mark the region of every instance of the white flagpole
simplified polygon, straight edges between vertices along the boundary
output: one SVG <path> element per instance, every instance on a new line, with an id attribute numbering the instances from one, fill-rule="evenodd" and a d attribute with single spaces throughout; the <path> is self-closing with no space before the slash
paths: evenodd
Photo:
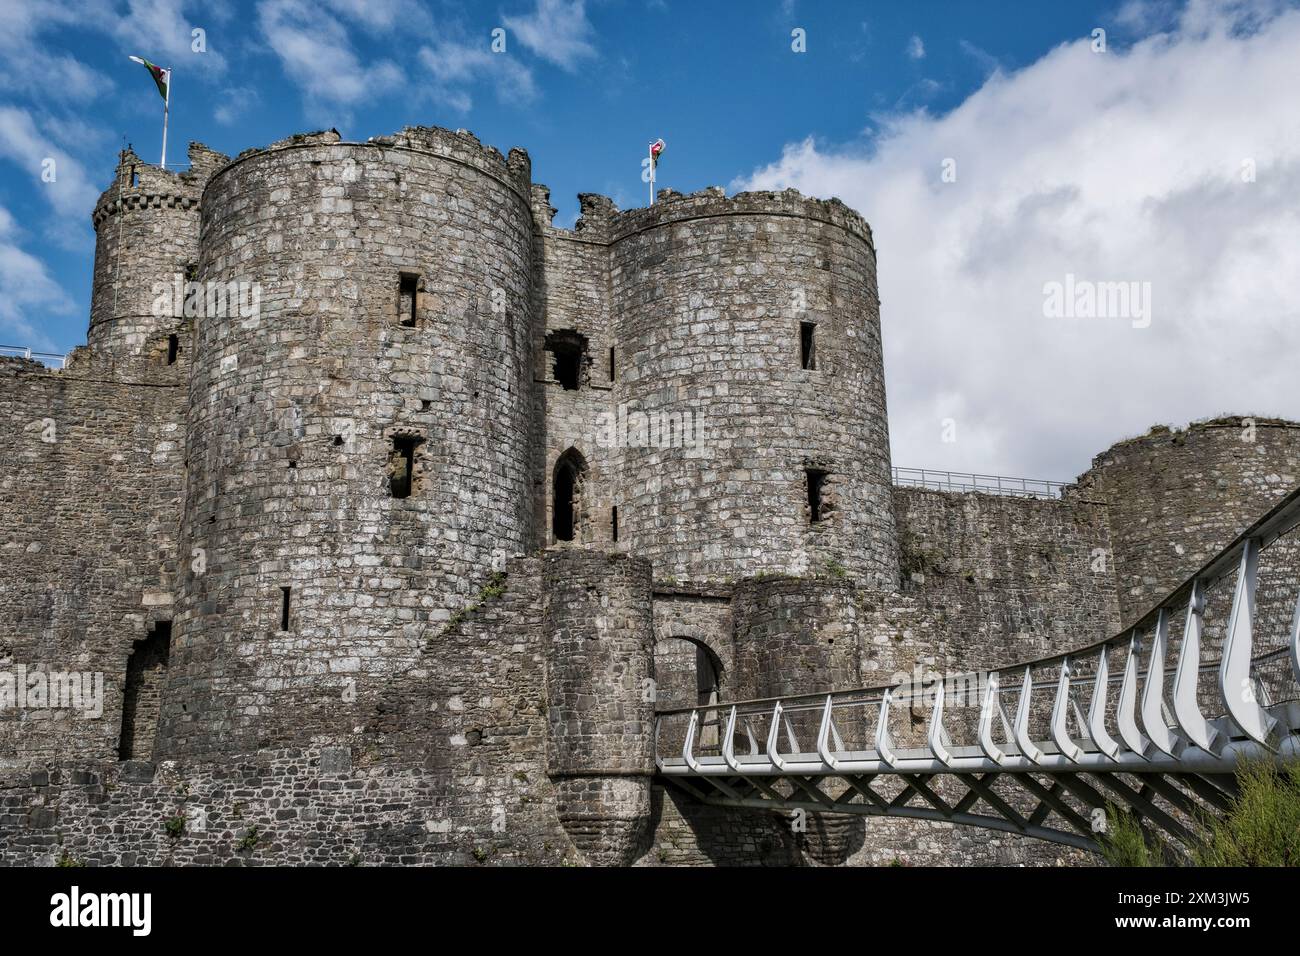
<path id="1" fill-rule="evenodd" d="M 650 169 L 649 188 L 650 192 L 649 201 L 650 205 L 653 205 L 655 201 L 655 172 L 654 143 L 649 146 Z"/>
<path id="2" fill-rule="evenodd" d="M 162 169 L 166 170 L 166 152 L 170 94 L 172 86 L 172 71 L 170 68 L 166 71 L 167 83 L 164 110 L 164 121 L 162 145 L 162 154 L 161 165 Z"/>

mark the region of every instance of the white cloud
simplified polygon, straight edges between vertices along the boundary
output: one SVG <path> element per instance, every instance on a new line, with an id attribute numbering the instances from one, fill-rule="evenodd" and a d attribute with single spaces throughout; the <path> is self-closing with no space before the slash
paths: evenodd
<path id="1" fill-rule="evenodd" d="M 53 342 L 39 325 L 39 318 L 57 314 L 70 314 L 75 311 L 75 305 L 67 294 L 51 276 L 42 261 L 23 250 L 19 245 L 20 234 L 13 217 L 6 208 L 0 206 L 0 338 L 7 344 L 54 350 Z"/>
<path id="2" fill-rule="evenodd" d="M 399 26 L 408 32 L 426 28 L 432 23 L 428 11 L 416 0 L 324 0 L 327 6 L 335 12 L 359 24 L 364 28 L 374 33 L 385 33 Z"/>
<path id="3" fill-rule="evenodd" d="M 111 79 L 66 53 L 54 54 L 41 35 L 81 23 L 88 11 L 73 4 L 33 3 L 28 0 L 0 0 L 0 90 L 68 102 L 85 102 L 114 89 Z"/>
<path id="4" fill-rule="evenodd" d="M 1019 73 L 996 73 L 953 112 L 935 118 L 923 112 L 880 118 L 882 131 L 868 149 L 826 149 L 810 140 L 788 146 L 780 160 L 733 185 L 739 188 L 798 188 L 807 193 L 839 196 L 868 217 L 877 243 L 893 447 L 897 464 L 1068 479 L 1086 468 L 1092 455 L 1158 421 L 1175 424 L 1222 413 L 1300 415 L 1300 388 L 1293 358 L 1300 353 L 1300 130 L 1294 119 L 1294 57 L 1300 45 L 1300 12 L 1258 3 L 1215 4 L 1193 0 L 1171 32 L 1142 39 L 1125 52 L 1091 53 L 1087 38 L 1059 47 Z M 1154 309 L 1148 329 L 1124 319 L 1054 319 L 1043 316 L 1044 285 L 1070 274 L 1087 281 L 1150 281 Z M 940 441 L 944 418 L 956 419 L 957 442 Z M 956 160 L 956 183 L 940 179 L 944 158 Z M 1257 181 L 1242 182 L 1243 160 L 1255 162 Z"/>
<path id="5" fill-rule="evenodd" d="M 337 19 L 305 0 L 264 0 L 258 6 L 258 23 L 263 37 L 277 55 L 286 74 L 302 90 L 311 109 L 333 106 L 353 106 L 401 86 L 404 78 L 400 69 L 388 59 L 363 63 L 351 43 L 347 28 Z"/>
<path id="6" fill-rule="evenodd" d="M 31 113 L 15 106 L 0 106 L 0 157 L 12 161 L 32 178 L 33 190 L 39 191 L 59 216 L 71 218 L 86 225 L 99 193 L 90 183 L 82 166 L 41 131 Z M 53 160 L 53 182 L 44 178 L 46 160 Z"/>
<path id="7" fill-rule="evenodd" d="M 482 79 L 492 82 L 502 102 L 525 104 L 537 98 L 537 91 L 531 70 L 522 65 L 508 53 L 492 53 L 486 41 L 479 44 L 441 39 L 434 46 L 422 48 L 419 53 L 420 61 L 434 77 L 435 87 L 429 92 L 445 105 L 463 112 L 472 107 L 472 99 L 467 87 Z"/>
<path id="8" fill-rule="evenodd" d="M 924 58 L 926 53 L 923 41 L 918 35 L 913 35 L 908 42 L 907 50 L 907 54 L 910 58 L 919 60 Z"/>
<path id="9" fill-rule="evenodd" d="M 233 125 L 254 107 L 260 105 L 261 99 L 259 92 L 254 87 L 233 87 L 223 89 L 218 96 L 218 104 L 214 109 L 213 115 L 215 120 L 222 125 Z"/>
<path id="10" fill-rule="evenodd" d="M 505 17 L 503 21 L 509 33 L 539 58 L 570 71 L 575 70 L 579 62 L 597 55 L 592 43 L 593 27 L 587 19 L 583 0 L 537 0 L 536 10 L 525 16 Z"/>
<path id="11" fill-rule="evenodd" d="M 219 75 L 225 71 L 226 62 L 219 48 L 221 33 L 210 29 L 212 22 L 220 21 L 220 5 L 213 5 L 205 0 L 127 0 L 125 9 L 115 15 L 110 14 L 106 22 L 111 33 L 128 53 L 145 57 L 158 64 L 176 70 L 178 78 L 190 70 L 207 71 Z M 205 30 L 206 52 L 198 53 L 192 49 L 193 39 L 192 32 L 196 27 Z"/>

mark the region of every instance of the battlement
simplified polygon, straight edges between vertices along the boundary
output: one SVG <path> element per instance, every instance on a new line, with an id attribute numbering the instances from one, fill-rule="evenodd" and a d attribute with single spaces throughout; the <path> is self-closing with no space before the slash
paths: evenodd
<path id="1" fill-rule="evenodd" d="M 255 147 L 241 151 L 221 173 L 250 159 L 289 150 L 330 146 L 352 149 L 368 147 L 418 152 L 472 167 L 510 185 L 527 203 L 531 188 L 531 161 L 526 151 L 516 146 L 505 156 L 494 146 L 483 144 L 472 132 L 463 129 L 453 130 L 440 127 L 408 126 L 390 135 L 372 137 L 363 142 L 344 140 L 335 129 L 295 134 L 262 147 Z"/>
<path id="2" fill-rule="evenodd" d="M 150 208 L 197 209 L 204 188 L 212 175 L 230 160 L 227 156 L 197 142 L 192 142 L 188 148 L 189 166 L 183 170 L 164 169 L 158 165 L 145 162 L 129 147 L 121 152 L 112 182 L 101 195 L 92 214 L 92 222 L 97 229 L 105 219 L 124 209 L 129 210 Z"/>
<path id="3" fill-rule="evenodd" d="M 622 210 L 608 197 L 593 193 L 579 193 L 580 213 L 572 231 L 555 229 L 555 233 L 607 242 L 616 242 L 641 232 L 667 225 L 715 217 L 740 216 L 796 217 L 823 222 L 835 226 L 860 239 L 874 252 L 872 229 L 863 216 L 836 198 L 826 200 L 805 196 L 793 188 L 782 191 L 750 191 L 728 196 L 722 186 L 710 186 L 692 193 L 683 194 L 670 189 L 659 190 L 654 205 Z M 549 226 L 554 212 L 549 203 L 549 188 L 534 184 L 534 199 L 551 212 L 542 218 L 543 225 Z"/>

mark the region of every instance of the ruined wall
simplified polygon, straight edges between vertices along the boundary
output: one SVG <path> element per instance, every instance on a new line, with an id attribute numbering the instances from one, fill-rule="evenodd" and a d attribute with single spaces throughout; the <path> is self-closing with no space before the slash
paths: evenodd
<path id="1" fill-rule="evenodd" d="M 581 198 L 583 214 L 572 231 L 555 228 L 551 222 L 555 210 L 549 205 L 549 190 L 534 184 L 534 309 L 536 316 L 533 343 L 536 402 L 537 458 L 534 477 L 538 520 L 537 547 L 544 547 L 556 541 L 553 526 L 556 465 L 563 454 L 576 452 L 585 467 L 576 504 L 574 543 L 607 549 L 615 546 L 614 508 L 620 503 L 619 486 L 620 450 L 600 432 L 601 416 L 613 412 L 616 371 L 611 366 L 610 350 L 615 346 L 609 318 L 609 247 L 603 224 L 609 200 L 585 194 Z M 556 373 L 557 349 L 579 346 L 583 349 L 576 388 L 566 388 Z"/>
<path id="2" fill-rule="evenodd" d="M 185 447 L 183 392 L 180 367 L 153 366 L 144 384 L 113 381 L 111 364 L 82 348 L 64 370 L 56 371 L 27 360 L 0 359 L 0 608 L 0 671 L 12 673 L 20 666 L 33 670 L 82 672 L 102 675 L 103 715 L 89 719 L 80 711 L 40 708 L 0 709 L 0 756 L 37 758 L 72 756 L 111 759 L 116 757 L 123 711 L 123 688 L 129 655 L 156 622 L 171 619 Z"/>
<path id="3" fill-rule="evenodd" d="M 205 564 L 182 577 L 160 738 L 165 756 L 237 752 L 312 740 L 347 740 L 355 724 L 349 698 L 372 704 L 388 680 L 414 663 L 427 630 L 447 621 L 472 598 L 505 556 L 528 549 L 532 534 L 530 291 L 532 230 L 526 154 L 503 157 L 465 133 L 410 129 L 363 144 L 341 144 L 334 133 L 303 137 L 241 155 L 214 178 L 205 193 L 200 279 L 255 282 L 262 288 L 258 314 L 198 319 L 189 408 L 190 449 L 183 549 L 203 552 Z M 393 480 L 402 442 L 414 445 L 410 497 L 396 497 Z M 404 294 L 404 274 L 419 282 L 413 305 Z"/>
<path id="4" fill-rule="evenodd" d="M 943 671 L 1005 665 L 1104 640 L 1119 630 L 1116 580 L 1108 559 L 1112 546 L 1106 506 L 1078 497 L 1067 501 L 1030 499 L 972 493 L 960 494 L 915 488 L 895 488 L 894 499 L 899 523 L 903 587 L 900 595 L 879 594 L 873 603 L 877 615 L 871 640 L 876 649 L 863 673 L 867 684 L 888 684 L 896 673 L 912 673 L 915 666 Z"/>
<path id="5" fill-rule="evenodd" d="M 1114 573 L 1121 584 L 1119 597 L 1124 623 L 1132 622 L 1161 600 L 1300 483 L 1300 424 L 1275 419 L 1235 416 L 1194 423 L 1181 431 L 1158 426 L 1143 436 L 1119 443 L 1094 458 L 1092 466 L 1077 482 L 1077 495 L 1106 501 L 1114 543 Z"/>

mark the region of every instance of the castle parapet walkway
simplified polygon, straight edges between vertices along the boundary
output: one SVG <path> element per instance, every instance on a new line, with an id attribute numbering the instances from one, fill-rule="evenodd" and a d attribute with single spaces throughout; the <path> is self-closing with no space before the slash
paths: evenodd
<path id="1" fill-rule="evenodd" d="M 1236 793 L 1235 772 L 1243 758 L 1282 762 L 1300 757 L 1300 493 L 1299 488 L 1137 622 L 1104 642 L 1034 661 L 925 682 L 659 711 L 656 720 L 656 767 L 662 781 L 709 805 L 787 812 L 798 810 L 943 821 L 1005 831 L 1097 851 L 1108 805 L 1125 810 L 1188 850 L 1207 826 L 1230 809 Z"/>
<path id="2" fill-rule="evenodd" d="M 952 492 L 975 492 L 1016 497 L 1047 499 L 1059 499 L 1066 483 L 1040 479 L 953 472 L 932 469 L 892 467 L 892 481 L 895 486 L 913 487 Z"/>

